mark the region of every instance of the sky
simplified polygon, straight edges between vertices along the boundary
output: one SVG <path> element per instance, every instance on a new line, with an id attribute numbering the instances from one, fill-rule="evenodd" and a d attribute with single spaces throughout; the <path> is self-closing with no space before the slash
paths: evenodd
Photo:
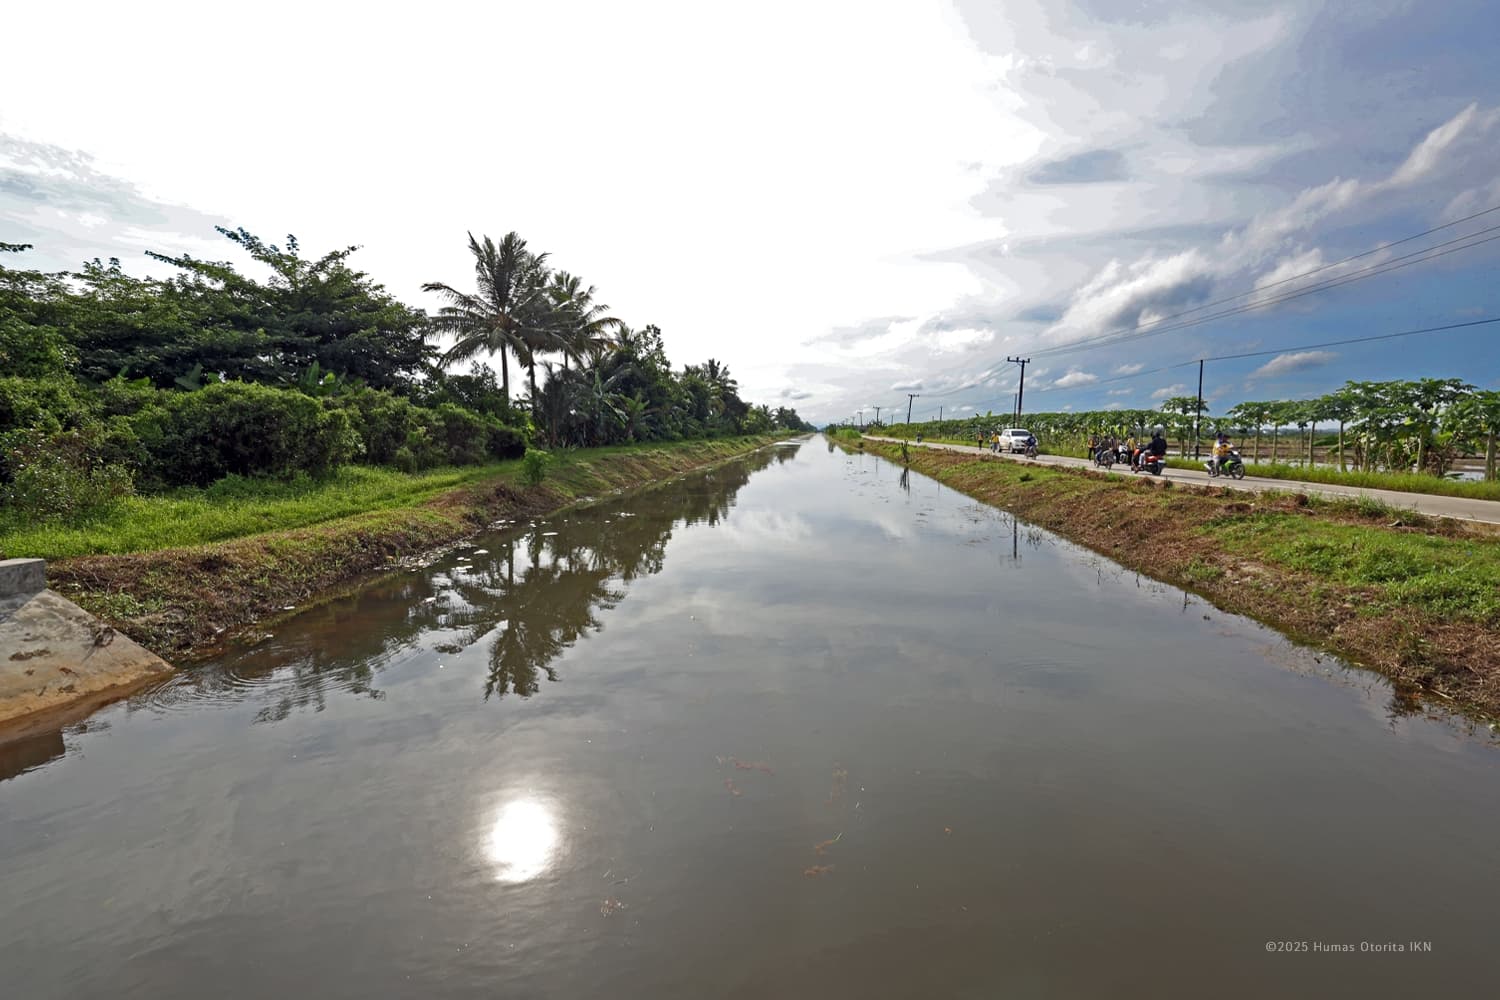
<path id="1" fill-rule="evenodd" d="M 410 305 L 435 308 L 420 284 L 470 280 L 465 234 L 518 232 L 559 266 L 582 275 L 631 326 L 660 325 L 674 363 L 725 360 L 749 400 L 792 406 L 819 424 L 911 404 L 914 418 L 1012 411 L 1019 368 L 1005 359 L 1027 356 L 1024 410 L 1144 408 L 1196 389 L 1199 358 L 1255 355 L 1205 363 L 1203 393 L 1216 413 L 1244 399 L 1307 398 L 1355 379 L 1454 377 L 1500 389 L 1500 323 L 1351 345 L 1332 342 L 1500 317 L 1500 240 L 1500 211 L 1449 224 L 1500 205 L 1500 8 L 1490 0 L 1278 4 L 1271 0 L 1006 0 L 767 0 L 753 4 L 593 0 L 397 5 L 269 2 L 238 6 L 144 2 L 28 4 L 8 12 L 7 82 L 0 100 L 0 241 L 34 244 L 29 266 L 73 269 L 91 257 L 119 257 L 132 273 L 163 273 L 145 250 L 234 259 L 213 226 L 244 227 L 273 241 L 294 233 L 308 255 L 357 243 L 356 262 Z M 1160 330 L 1384 265 L 1473 233 L 1442 257 L 1180 329 Z M 1381 246 L 1444 225 L 1420 241 Z"/>

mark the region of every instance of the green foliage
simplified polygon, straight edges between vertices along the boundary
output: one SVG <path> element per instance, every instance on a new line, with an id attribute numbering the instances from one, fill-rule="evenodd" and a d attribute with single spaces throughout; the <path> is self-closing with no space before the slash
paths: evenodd
<path id="1" fill-rule="evenodd" d="M 40 522 L 21 508 L 0 507 L 0 551 L 54 558 L 101 553 L 122 553 L 201 544 L 268 531 L 304 527 L 343 517 L 417 505 L 443 492 L 505 472 L 506 465 L 488 465 L 440 469 L 412 475 L 364 466 L 347 466 L 324 478 L 301 475 L 282 478 L 228 476 L 205 488 L 184 487 L 163 495 L 127 497 L 106 514 L 73 525 Z"/>
<path id="2" fill-rule="evenodd" d="M 94 406 L 84 390 L 71 378 L 59 374 L 34 378 L 0 377 L 0 433 L 21 429 L 38 429 L 50 432 L 79 426 L 92 418 Z"/>
<path id="3" fill-rule="evenodd" d="M 0 436 L 23 430 L 52 435 L 76 431 L 88 437 L 90 467 L 158 491 L 225 478 L 320 476 L 357 459 L 409 471 L 523 456 L 533 434 L 555 446 L 597 445 L 802 428 L 794 410 L 753 407 L 741 400 L 727 367 L 716 361 L 675 373 L 654 326 L 633 334 L 596 299 L 596 290 L 576 275 L 554 270 L 514 232 L 499 243 L 471 238 L 477 290 L 473 296 L 436 283 L 426 287 L 447 300 L 436 318 L 402 304 L 349 263 L 354 246 L 306 258 L 294 236 L 278 247 L 243 229 L 218 231 L 255 268 L 253 277 L 229 263 L 152 253 L 178 270 L 168 279 L 132 277 L 116 259 L 89 261 L 76 272 L 52 274 L 0 265 Z M 499 353 L 500 374 L 477 362 L 466 375 L 445 372 L 429 339 L 444 333 L 457 337 L 443 362 Z M 508 359 L 513 353 L 530 377 L 529 413 L 510 397 Z M 6 260 L 30 247 L 0 243 Z M 4 452 L 0 451 L 0 480 L 7 476 Z M 555 376 L 538 385 L 538 368 Z"/>
<path id="4" fill-rule="evenodd" d="M 359 442 L 346 413 L 326 408 L 303 394 L 247 383 L 230 382 L 209 386 L 199 392 L 171 395 L 162 415 L 152 413 L 135 423 L 151 457 L 151 471 L 164 486 L 205 485 L 227 475 L 282 475 L 304 472 L 318 476 L 356 456 Z"/>
<path id="5" fill-rule="evenodd" d="M 1344 585 L 1371 589 L 1366 613 L 1381 614 L 1412 608 L 1495 627 L 1500 624 L 1500 546 L 1418 533 L 1401 533 L 1354 524 L 1332 523 L 1289 514 L 1270 513 L 1251 517 L 1238 516 L 1213 522 L 1203 529 L 1222 547 Z"/>
<path id="6" fill-rule="evenodd" d="M 12 507 L 40 523 L 56 520 L 75 522 L 103 513 L 133 492 L 130 474 L 122 465 L 107 465 L 100 457 L 100 439 L 97 429 L 64 431 L 52 433 L 31 429 L 12 432 L 4 437 L 4 479 L 0 483 L 0 504 Z"/>
<path id="7" fill-rule="evenodd" d="M 536 486 L 544 481 L 551 457 L 547 452 L 534 449 L 527 449 L 522 460 L 522 480 L 529 486 Z"/>

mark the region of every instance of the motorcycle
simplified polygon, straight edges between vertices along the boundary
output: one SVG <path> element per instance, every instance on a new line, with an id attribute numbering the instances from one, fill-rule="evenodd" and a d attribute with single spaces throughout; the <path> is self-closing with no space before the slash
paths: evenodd
<path id="1" fill-rule="evenodd" d="M 1156 476 L 1161 476 L 1165 466 L 1165 457 L 1147 452 L 1141 454 L 1137 467 L 1137 471 L 1144 471 Z"/>
<path id="2" fill-rule="evenodd" d="M 1036 459 L 1038 455 L 1038 448 L 1034 441 L 1029 441 L 1024 450 L 1024 454 L 1027 459 Z"/>
<path id="3" fill-rule="evenodd" d="M 1116 453 L 1113 446 L 1100 446 L 1095 451 L 1093 457 L 1096 466 L 1108 469 L 1116 462 Z"/>
<path id="4" fill-rule="evenodd" d="M 1230 449 L 1229 455 L 1220 463 L 1212 459 L 1204 464 L 1211 478 L 1221 475 L 1227 475 L 1237 480 L 1245 478 L 1245 470 L 1242 458 L 1236 449 Z"/>

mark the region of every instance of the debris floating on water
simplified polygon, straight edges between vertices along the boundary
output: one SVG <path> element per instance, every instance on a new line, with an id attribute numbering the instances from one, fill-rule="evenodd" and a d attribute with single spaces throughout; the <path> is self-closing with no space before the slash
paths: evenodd
<path id="1" fill-rule="evenodd" d="M 819 877 L 833 870 L 834 865 L 815 865 L 804 869 L 803 874 L 806 877 Z"/>
<path id="2" fill-rule="evenodd" d="M 774 775 L 774 771 L 766 762 L 747 762 L 741 761 L 737 758 L 730 758 L 737 770 L 752 770 L 761 772 L 770 775 Z"/>
<path id="3" fill-rule="evenodd" d="M 819 855 L 824 855 L 829 848 L 839 842 L 842 837 L 842 831 L 833 838 L 821 842 L 813 846 L 814 852 Z"/>

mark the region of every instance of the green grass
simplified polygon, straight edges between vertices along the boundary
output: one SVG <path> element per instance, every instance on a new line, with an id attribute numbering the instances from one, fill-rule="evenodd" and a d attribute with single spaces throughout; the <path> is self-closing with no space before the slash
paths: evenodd
<path id="1" fill-rule="evenodd" d="M 131 497 L 102 517 L 78 525 L 29 523 L 21 511 L 0 511 L 0 551 L 11 557 L 39 557 L 51 559 L 94 554 L 119 554 L 202 544 L 274 530 L 298 528 L 364 512 L 415 505 L 448 490 L 514 469 L 517 461 L 477 466 L 437 469 L 415 475 L 382 468 L 348 466 L 323 479 L 302 478 L 291 480 L 230 478 L 203 489 L 177 490 L 168 495 Z"/>
<path id="2" fill-rule="evenodd" d="M 1461 537 L 1452 538 L 1311 519 L 1293 514 L 1269 513 L 1246 517 L 1238 516 L 1211 521 L 1202 531 L 1233 552 L 1346 586 L 1372 590 L 1376 598 L 1364 609 L 1367 613 L 1399 613 L 1402 608 L 1421 608 L 1425 613 L 1473 621 L 1493 627 L 1500 625 L 1500 544 Z"/>
<path id="3" fill-rule="evenodd" d="M 1500 500 L 1500 482 L 1464 481 L 1438 478 L 1434 476 L 1395 472 L 1341 472 L 1336 469 L 1319 466 L 1304 467 L 1281 463 L 1245 463 L 1247 475 L 1264 478 L 1291 481 L 1488 500 Z M 1170 458 L 1167 465 L 1172 468 L 1202 470 L 1204 460 Z"/>
<path id="4" fill-rule="evenodd" d="M 129 497 L 106 514 L 78 524 L 34 523 L 20 511 L 0 508 L 0 553 L 7 557 L 39 557 L 52 560 L 85 555 L 122 554 L 199 545 L 268 532 L 301 528 L 359 514 L 413 507 L 455 488 L 503 476 L 519 483 L 520 459 L 475 466 L 443 468 L 415 474 L 368 466 L 345 466 L 326 478 L 285 480 L 231 476 L 207 488 L 178 490 L 166 495 Z M 701 453 L 705 460 L 741 451 L 752 441 L 769 441 L 780 435 L 767 435 L 760 439 L 734 438 L 622 445 L 555 453 L 546 477 L 549 488 L 573 498 L 604 486 L 590 467 L 600 457 L 651 453 L 687 447 Z"/>

